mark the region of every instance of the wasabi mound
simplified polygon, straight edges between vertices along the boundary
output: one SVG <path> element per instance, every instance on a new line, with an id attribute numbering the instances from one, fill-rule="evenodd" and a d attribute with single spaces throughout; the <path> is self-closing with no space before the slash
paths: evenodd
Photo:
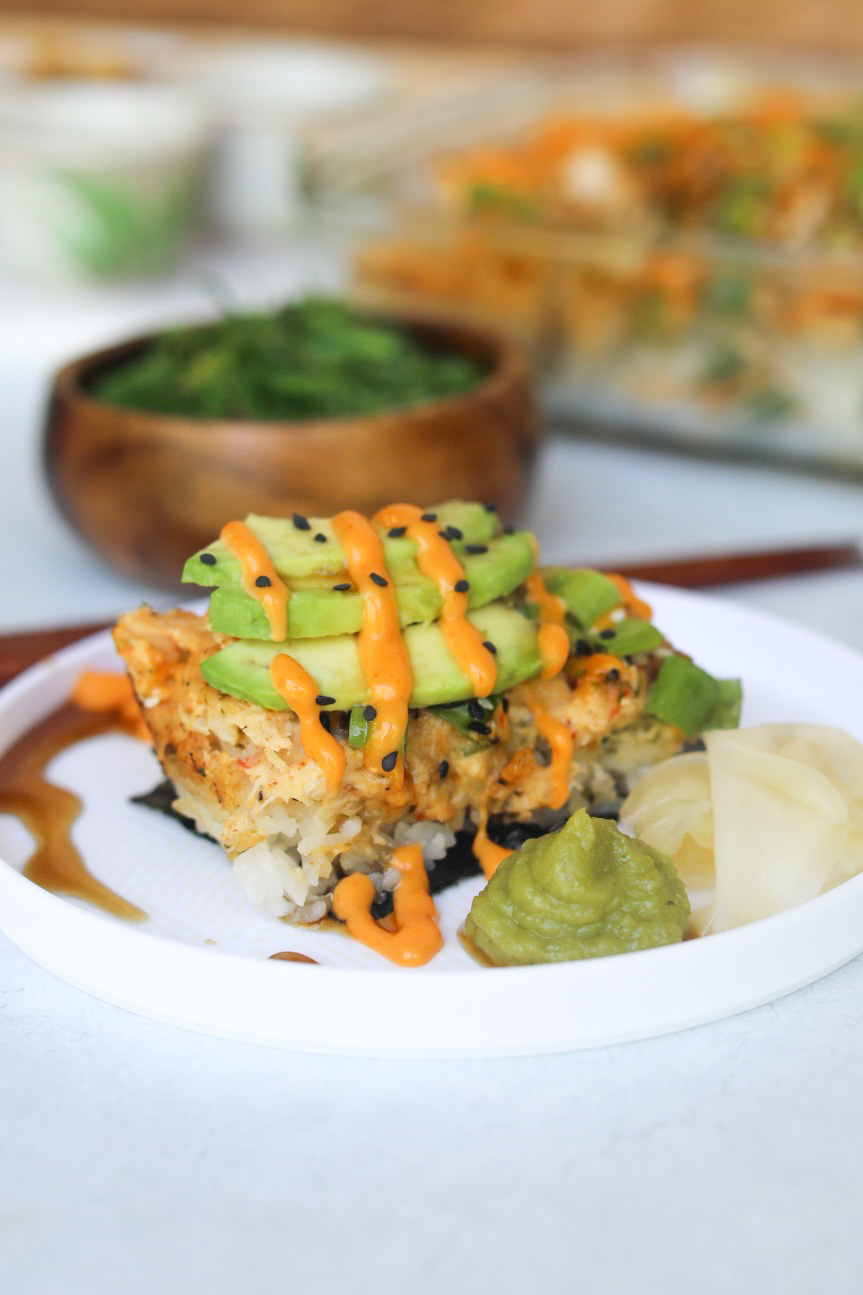
<path id="1" fill-rule="evenodd" d="M 474 900 L 464 926 L 464 936 L 495 966 L 565 961 L 621 953 L 682 941 L 691 911 L 686 893 L 671 861 L 661 852 L 622 833 L 612 821 L 592 818 L 581 809 L 558 832 L 530 840 L 501 863 L 484 889 Z"/>

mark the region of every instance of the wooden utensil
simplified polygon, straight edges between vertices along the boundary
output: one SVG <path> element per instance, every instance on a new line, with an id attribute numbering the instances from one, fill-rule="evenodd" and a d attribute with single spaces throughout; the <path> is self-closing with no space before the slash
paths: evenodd
<path id="1" fill-rule="evenodd" d="M 699 588 L 829 570 L 863 567 L 863 552 L 853 541 L 843 543 L 797 548 L 675 559 L 663 562 L 639 563 L 604 563 L 603 567 L 633 579 L 649 580 L 685 588 Z M 112 621 L 32 631 L 0 636 L 0 684 L 7 682 L 19 672 L 54 652 L 86 636 L 109 627 Z"/>

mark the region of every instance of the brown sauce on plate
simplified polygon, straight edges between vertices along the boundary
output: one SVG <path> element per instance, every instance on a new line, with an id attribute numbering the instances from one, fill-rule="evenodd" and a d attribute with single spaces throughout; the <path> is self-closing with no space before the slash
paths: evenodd
<path id="1" fill-rule="evenodd" d="M 23 871 L 24 876 L 52 893 L 84 899 L 115 916 L 129 920 L 143 920 L 146 914 L 99 882 L 89 871 L 71 839 L 71 828 L 81 812 L 82 804 L 78 796 L 46 780 L 45 770 L 52 759 L 62 751 L 80 741 L 110 732 L 128 732 L 129 728 L 116 711 L 95 713 L 69 702 L 53 712 L 17 740 L 0 758 L 0 811 L 17 816 L 34 836 L 35 848 Z"/>

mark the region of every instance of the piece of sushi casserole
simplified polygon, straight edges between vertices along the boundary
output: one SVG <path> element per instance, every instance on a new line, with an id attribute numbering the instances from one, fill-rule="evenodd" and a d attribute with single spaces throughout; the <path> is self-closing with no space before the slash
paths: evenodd
<path id="1" fill-rule="evenodd" d="M 528 835 L 556 827 L 578 808 L 611 816 L 645 769 L 695 743 L 703 729 L 737 723 L 739 686 L 714 679 L 671 646 L 651 621 L 651 610 L 622 578 L 584 569 L 541 568 L 533 535 L 502 528 L 493 508 L 452 500 L 426 510 L 398 504 L 369 519 L 348 511 L 332 519 L 252 517 L 224 526 L 220 538 L 188 560 L 183 579 L 213 589 L 207 616 L 181 610 L 157 613 L 145 606 L 122 617 L 114 632 L 178 811 L 224 847 L 247 898 L 283 918 L 313 924 L 328 916 L 337 884 L 350 873 L 366 873 L 374 886 L 375 913 L 386 913 L 401 875 L 392 859 L 401 846 L 419 845 L 432 890 L 472 869 L 490 874 L 499 858 Z"/>

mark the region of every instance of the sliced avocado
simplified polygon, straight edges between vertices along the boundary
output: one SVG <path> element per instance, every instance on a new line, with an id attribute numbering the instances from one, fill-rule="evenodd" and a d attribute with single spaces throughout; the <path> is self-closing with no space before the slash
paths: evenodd
<path id="1" fill-rule="evenodd" d="M 526 532 L 515 532 L 475 546 L 486 550 L 481 553 L 466 553 L 464 540 L 452 542 L 463 565 L 469 585 L 468 605 L 471 611 L 506 596 L 526 580 L 534 568 L 532 537 Z M 333 583 L 349 583 L 330 577 L 324 584 L 316 577 L 316 587 L 292 587 L 288 608 L 288 638 L 308 638 L 359 632 L 363 618 L 363 598 L 354 590 L 333 590 Z M 270 639 L 270 627 L 261 605 L 238 586 L 225 585 L 212 592 L 208 617 L 213 631 L 239 638 Z M 443 600 L 437 586 L 420 572 L 411 553 L 408 561 L 388 570 L 393 583 L 402 627 L 436 619 L 441 612 Z"/>
<path id="2" fill-rule="evenodd" d="M 269 680 L 269 664 L 279 652 L 289 652 L 312 677 L 321 693 L 335 698 L 325 709 L 345 711 L 371 700 L 361 668 L 355 635 L 342 635 L 312 639 L 294 640 L 284 643 L 237 640 L 202 663 L 203 677 L 217 690 L 271 710 L 290 709 Z M 473 697 L 473 689 L 447 649 L 438 624 L 411 625 L 403 635 L 415 681 L 409 705 L 419 708 Z M 492 604 L 469 614 L 469 619 L 496 648 L 497 677 L 494 691 L 500 691 L 539 674 L 542 668 L 535 623 L 514 609 L 498 604 Z"/>
<path id="3" fill-rule="evenodd" d="M 275 518 L 250 514 L 245 520 L 265 546 L 278 573 L 289 584 L 292 578 L 320 574 L 336 574 L 344 571 L 344 554 L 335 537 L 331 518 L 308 518 L 296 514 L 291 518 Z M 481 504 L 455 500 L 431 507 L 428 511 L 435 514 L 442 529 L 453 528 L 460 533 L 462 544 L 486 544 L 500 532 L 500 523 L 496 513 Z M 208 587 L 231 585 L 240 588 L 241 568 L 238 560 L 218 538 L 187 560 L 182 575 L 183 582 Z M 395 579 L 400 570 L 414 565 L 415 545 L 405 537 L 390 538 L 384 528 L 378 528 L 385 539 L 384 548 L 386 563 Z"/>

